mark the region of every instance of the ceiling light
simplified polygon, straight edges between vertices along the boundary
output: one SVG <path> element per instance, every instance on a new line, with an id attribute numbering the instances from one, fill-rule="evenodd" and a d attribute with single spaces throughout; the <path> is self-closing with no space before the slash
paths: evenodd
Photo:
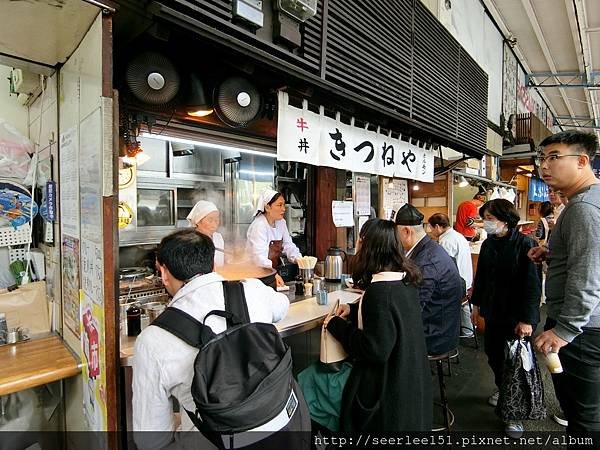
<path id="1" fill-rule="evenodd" d="M 394 179 L 392 178 L 390 178 L 388 184 L 388 189 L 394 189 Z"/>
<path id="2" fill-rule="evenodd" d="M 213 111 L 212 105 L 207 101 L 205 94 L 204 87 L 199 77 L 194 74 L 190 74 L 189 81 L 190 85 L 189 96 L 184 106 L 187 115 L 195 117 L 202 117 L 211 114 Z"/>
<path id="3" fill-rule="evenodd" d="M 413 190 L 416 191 L 420 190 L 419 189 L 419 186 L 416 182 L 413 186 Z"/>

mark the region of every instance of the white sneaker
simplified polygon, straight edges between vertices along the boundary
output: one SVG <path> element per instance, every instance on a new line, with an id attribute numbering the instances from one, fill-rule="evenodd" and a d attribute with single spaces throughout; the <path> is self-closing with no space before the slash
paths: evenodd
<path id="1" fill-rule="evenodd" d="M 561 413 L 561 415 L 553 414 L 552 417 L 553 420 L 560 425 L 566 427 L 568 426 L 568 419 L 567 421 Z"/>
<path id="2" fill-rule="evenodd" d="M 496 406 L 497 406 L 499 398 L 499 392 L 497 389 L 488 399 L 488 404 L 495 407 Z"/>
<path id="3" fill-rule="evenodd" d="M 524 429 L 523 425 L 521 421 L 509 421 L 505 423 L 505 431 L 506 435 L 512 438 L 519 438 L 523 435 Z"/>

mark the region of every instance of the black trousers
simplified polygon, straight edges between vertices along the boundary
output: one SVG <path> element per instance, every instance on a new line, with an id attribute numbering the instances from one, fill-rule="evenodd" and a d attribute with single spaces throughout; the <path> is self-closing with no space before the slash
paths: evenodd
<path id="1" fill-rule="evenodd" d="M 600 431 L 600 329 L 584 329 L 583 333 L 576 337 L 571 343 L 560 349 L 559 354 L 564 373 L 552 375 L 556 396 L 568 421 L 567 433 L 575 434 Z M 549 318 L 544 329 L 554 328 L 554 322 Z"/>
<path id="2" fill-rule="evenodd" d="M 506 342 L 516 338 L 514 331 L 515 325 L 500 323 L 495 323 L 491 321 L 486 321 L 484 336 L 484 350 L 488 358 L 488 363 L 494 374 L 494 380 L 497 387 L 500 388 L 502 384 L 502 375 L 505 356 Z"/>

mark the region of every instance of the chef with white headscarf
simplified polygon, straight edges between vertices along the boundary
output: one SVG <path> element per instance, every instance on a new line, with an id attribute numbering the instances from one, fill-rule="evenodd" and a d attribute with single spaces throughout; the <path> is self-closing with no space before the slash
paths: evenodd
<path id="1" fill-rule="evenodd" d="M 215 204 L 208 201 L 202 200 L 197 202 L 188 215 L 187 219 L 196 230 L 212 238 L 215 249 L 214 261 L 215 267 L 224 265 L 224 241 L 222 235 L 216 231 L 220 224 L 220 213 Z"/>
<path id="2" fill-rule="evenodd" d="M 302 256 L 298 248 L 293 242 L 288 230 L 284 217 L 285 213 L 285 199 L 281 193 L 271 189 L 265 189 L 260 196 L 255 217 L 247 232 L 247 241 L 246 248 L 254 264 L 263 267 L 277 269 L 280 264 L 280 258 L 283 252 L 292 263 Z M 277 273 L 276 278 L 278 287 L 284 285 L 283 279 Z"/>

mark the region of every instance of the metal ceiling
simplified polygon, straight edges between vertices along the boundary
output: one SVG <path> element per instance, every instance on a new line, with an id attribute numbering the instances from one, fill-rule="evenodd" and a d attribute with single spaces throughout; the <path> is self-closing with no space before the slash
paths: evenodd
<path id="1" fill-rule="evenodd" d="M 581 129 L 594 129 L 600 137 L 600 87 L 596 86 L 600 83 L 600 0 L 482 0 L 484 4 L 500 28 L 508 42 L 514 44 L 513 49 L 523 65 L 526 72 L 531 75 L 530 82 L 545 100 L 563 128 L 582 127 Z"/>

